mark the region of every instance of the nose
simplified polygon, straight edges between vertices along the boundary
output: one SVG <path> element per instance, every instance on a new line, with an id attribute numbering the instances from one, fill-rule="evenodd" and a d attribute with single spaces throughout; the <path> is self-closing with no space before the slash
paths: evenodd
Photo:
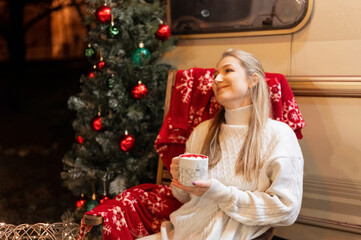
<path id="1" fill-rule="evenodd" d="M 216 84 L 218 84 L 222 82 L 223 82 L 223 78 L 222 74 L 218 74 L 215 79 L 214 79 Z"/>

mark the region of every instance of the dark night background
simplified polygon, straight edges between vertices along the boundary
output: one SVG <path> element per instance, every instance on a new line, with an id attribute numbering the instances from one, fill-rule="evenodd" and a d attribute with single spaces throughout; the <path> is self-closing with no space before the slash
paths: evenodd
<path id="1" fill-rule="evenodd" d="M 54 34 L 61 33 L 52 22 L 52 12 L 61 12 L 65 7 L 54 7 L 54 1 L 45 0 L 41 1 L 31 0 L 12 0 L 0 2 L 0 133 L 0 222 L 13 224 L 61 221 L 60 217 L 66 209 L 75 207 L 75 199 L 72 195 L 62 184 L 60 173 L 63 167 L 62 158 L 74 142 L 74 134 L 72 128 L 73 112 L 67 108 L 67 99 L 80 91 L 79 84 L 80 75 L 88 72 L 89 65 L 82 53 L 82 49 L 76 53 L 72 49 L 72 40 L 76 44 L 75 48 L 85 45 L 82 35 L 86 32 L 82 25 L 79 1 L 68 1 L 69 8 L 73 8 L 71 25 L 66 26 L 79 34 L 63 44 L 60 52 L 55 56 L 52 52 L 53 44 L 51 40 Z"/>

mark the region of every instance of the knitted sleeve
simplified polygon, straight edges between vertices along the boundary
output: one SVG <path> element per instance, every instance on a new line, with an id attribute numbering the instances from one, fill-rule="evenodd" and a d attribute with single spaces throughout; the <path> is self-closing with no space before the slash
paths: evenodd
<path id="1" fill-rule="evenodd" d="M 241 223 L 252 226 L 261 225 L 283 226 L 292 224 L 296 219 L 299 213 L 301 206 L 303 178 L 303 157 L 298 143 L 294 133 L 289 133 L 287 136 L 280 140 L 271 156 L 265 163 L 260 173 L 257 191 L 242 191 L 233 186 L 226 186 L 213 178 L 211 188 L 202 196 L 204 197 L 215 200 L 222 211 L 230 217 Z"/>
<path id="2" fill-rule="evenodd" d="M 186 202 L 190 201 L 190 194 L 185 192 L 182 190 L 174 186 L 171 187 L 171 188 L 173 196 L 179 201 L 182 203 L 186 203 Z"/>

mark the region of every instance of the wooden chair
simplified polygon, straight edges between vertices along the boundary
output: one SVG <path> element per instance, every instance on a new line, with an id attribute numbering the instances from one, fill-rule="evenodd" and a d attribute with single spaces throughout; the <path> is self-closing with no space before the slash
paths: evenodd
<path id="1" fill-rule="evenodd" d="M 272 227 L 269 229 L 264 233 L 260 236 L 254 239 L 255 240 L 272 240 L 273 237 L 275 233 L 275 228 Z"/>
<path id="2" fill-rule="evenodd" d="M 177 70 L 173 69 L 174 70 L 169 70 L 168 75 L 166 93 L 165 104 L 164 109 L 164 113 L 163 120 L 167 114 L 169 110 L 171 99 L 172 92 L 175 81 Z M 159 158 L 158 161 L 157 175 L 156 180 L 156 184 L 158 184 L 169 185 L 171 181 L 171 176 L 167 169 L 165 167 L 161 158 Z"/>
<path id="3" fill-rule="evenodd" d="M 177 70 L 173 69 L 169 70 L 167 82 L 166 94 L 163 120 L 167 114 L 169 110 L 171 99 L 172 92 L 175 81 Z M 156 182 L 158 184 L 169 185 L 171 181 L 171 176 L 167 169 L 165 167 L 161 158 L 159 158 L 158 161 L 157 173 Z M 99 225 L 103 223 L 103 220 L 101 216 L 84 215 L 83 219 L 85 224 L 93 226 Z M 274 228 L 270 228 L 270 229 L 254 240 L 271 240 L 274 235 L 275 230 Z"/>

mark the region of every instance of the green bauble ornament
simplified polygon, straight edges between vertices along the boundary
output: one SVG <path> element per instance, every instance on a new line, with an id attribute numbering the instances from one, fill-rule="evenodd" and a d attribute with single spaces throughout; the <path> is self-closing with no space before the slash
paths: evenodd
<path id="1" fill-rule="evenodd" d="M 107 84 L 108 88 L 113 89 L 115 84 L 115 80 L 112 78 L 111 78 L 107 80 Z"/>
<path id="2" fill-rule="evenodd" d="M 133 61 L 137 66 L 141 66 L 143 63 L 145 59 L 149 59 L 150 58 L 150 54 L 148 50 L 149 49 L 144 48 L 144 44 L 142 43 L 140 43 L 139 46 L 133 54 L 132 57 L 133 57 Z"/>
<path id="3" fill-rule="evenodd" d="M 90 45 L 89 43 L 87 48 L 85 48 L 84 53 L 85 57 L 89 58 L 93 58 L 96 54 L 95 55 L 95 50 L 91 47 L 91 43 Z"/>
<path id="4" fill-rule="evenodd" d="M 111 38 L 113 38 L 118 35 L 120 31 L 119 30 L 118 28 L 113 25 L 110 25 L 107 32 L 108 33 L 108 37 Z"/>
<path id="5" fill-rule="evenodd" d="M 91 200 L 88 202 L 86 207 L 87 211 L 90 211 L 95 208 L 98 204 L 98 202 L 96 200 L 96 196 L 94 193 L 92 196 L 92 200 Z"/>

